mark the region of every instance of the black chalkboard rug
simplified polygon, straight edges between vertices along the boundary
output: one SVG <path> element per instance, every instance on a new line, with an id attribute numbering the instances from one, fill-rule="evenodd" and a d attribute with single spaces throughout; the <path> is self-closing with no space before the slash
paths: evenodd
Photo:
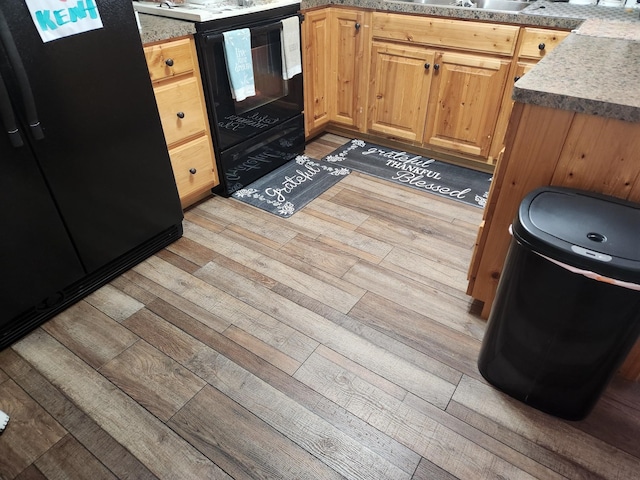
<path id="1" fill-rule="evenodd" d="M 304 155 L 300 155 L 246 187 L 233 193 L 232 197 L 238 200 L 284 218 L 288 218 L 345 176 L 349 174 L 350 170 L 341 165 L 332 165 L 316 160 Z"/>
<path id="2" fill-rule="evenodd" d="M 322 160 L 337 166 L 341 166 L 403 185 L 482 208 L 485 206 L 492 177 L 490 174 L 397 150 L 355 139 L 336 150 Z"/>

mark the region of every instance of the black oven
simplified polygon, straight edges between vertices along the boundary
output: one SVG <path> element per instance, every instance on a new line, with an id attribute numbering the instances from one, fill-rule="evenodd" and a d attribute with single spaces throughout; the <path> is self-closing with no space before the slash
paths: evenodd
<path id="1" fill-rule="evenodd" d="M 293 16 L 299 17 L 299 3 L 273 9 L 207 22 L 197 23 L 196 41 L 207 107 L 221 182 L 214 192 L 226 196 L 240 189 L 285 163 L 304 151 L 303 91 L 302 73 L 286 81 L 283 77 L 281 42 L 282 20 Z M 236 101 L 232 94 L 228 76 L 223 43 L 223 32 L 249 27 L 251 34 L 251 53 L 256 94 L 241 101 Z"/>

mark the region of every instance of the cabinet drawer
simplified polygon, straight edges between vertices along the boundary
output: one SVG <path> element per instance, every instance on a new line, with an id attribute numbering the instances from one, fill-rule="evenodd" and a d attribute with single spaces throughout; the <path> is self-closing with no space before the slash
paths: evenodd
<path id="1" fill-rule="evenodd" d="M 561 41 L 569 35 L 570 32 L 549 30 L 533 28 L 524 28 L 522 33 L 523 37 L 519 52 L 519 57 L 538 60 L 554 49 Z"/>
<path id="2" fill-rule="evenodd" d="M 406 42 L 448 48 L 462 49 L 466 51 L 483 52 L 498 55 L 513 55 L 515 48 L 515 41 L 520 27 L 506 25 L 488 24 L 464 21 L 374 12 L 372 21 L 374 38 Z"/>
<path id="3" fill-rule="evenodd" d="M 194 69 L 194 62 L 189 38 L 156 45 L 144 47 L 144 52 L 150 75 L 152 81 L 156 81 L 193 71 Z"/>
<path id="4" fill-rule="evenodd" d="M 172 149 L 169 152 L 179 194 L 181 199 L 193 193 L 199 192 L 213 187 L 218 183 L 216 175 L 213 169 L 213 158 L 211 152 L 211 138 L 205 135 L 193 141 Z"/>
<path id="5" fill-rule="evenodd" d="M 195 78 L 191 77 L 183 80 L 154 88 L 156 99 L 167 144 L 169 145 L 189 137 L 205 130 L 205 122 L 204 109 L 198 83 Z"/>

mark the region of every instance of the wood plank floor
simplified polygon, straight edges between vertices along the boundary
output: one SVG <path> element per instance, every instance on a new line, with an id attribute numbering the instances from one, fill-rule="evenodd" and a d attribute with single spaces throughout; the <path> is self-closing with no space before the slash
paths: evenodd
<path id="1" fill-rule="evenodd" d="M 12 417 L 0 440 L 0 478 L 5 479 L 190 479 L 228 478 L 245 479 L 558 479 L 640 479 L 640 386 L 616 379 L 587 421 L 573 423 L 555 419 L 516 402 L 492 388 L 478 375 L 476 360 L 485 327 L 477 306 L 465 295 L 467 271 L 481 210 L 353 172 L 288 220 L 281 219 L 230 199 L 213 197 L 186 212 L 184 237 L 42 326 L 0 354 L 0 408 Z M 307 154 L 319 159 L 348 140 L 328 134 L 308 145 Z"/>

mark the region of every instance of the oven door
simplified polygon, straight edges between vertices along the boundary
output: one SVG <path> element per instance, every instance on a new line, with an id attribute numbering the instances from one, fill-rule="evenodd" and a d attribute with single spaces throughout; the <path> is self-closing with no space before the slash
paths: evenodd
<path id="1" fill-rule="evenodd" d="M 261 134 L 301 113 L 303 109 L 303 94 L 302 75 L 299 74 L 288 80 L 283 79 L 283 70 L 281 48 L 281 22 L 272 20 L 266 24 L 250 27 L 251 35 L 251 49 L 256 95 L 239 102 L 235 101 L 231 93 L 223 45 L 223 33 L 212 33 L 204 34 L 200 59 L 204 73 L 204 89 L 208 98 L 209 113 L 212 127 L 216 132 L 217 146 L 222 152 L 250 138 Z"/>

